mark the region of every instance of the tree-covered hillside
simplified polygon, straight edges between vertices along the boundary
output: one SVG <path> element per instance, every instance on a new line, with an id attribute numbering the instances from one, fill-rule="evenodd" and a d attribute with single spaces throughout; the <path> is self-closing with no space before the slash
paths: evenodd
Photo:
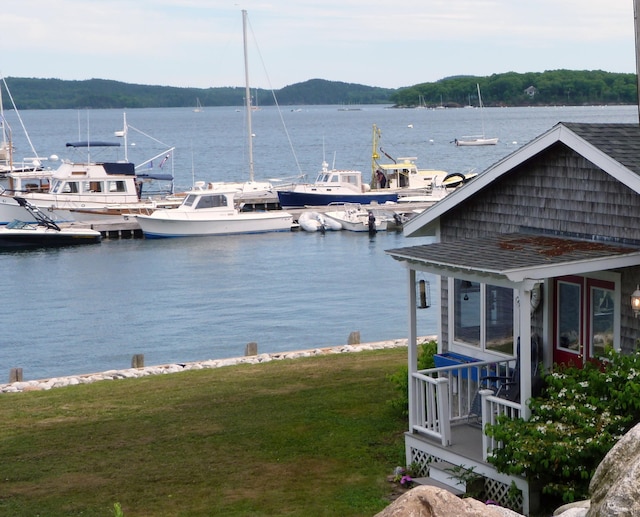
<path id="1" fill-rule="evenodd" d="M 638 104 L 636 74 L 611 73 L 602 71 L 582 71 L 556 70 L 539 73 L 513 73 L 495 74 L 488 77 L 463 76 L 446 78 L 434 83 L 423 83 L 399 90 L 390 97 L 393 103 L 399 106 L 416 106 L 422 99 L 427 106 L 440 106 L 458 107 L 468 105 L 478 106 L 477 83 L 480 86 L 482 101 L 485 106 L 520 106 L 567 105 Z"/>
<path id="2" fill-rule="evenodd" d="M 636 75 L 595 71 L 556 70 L 537 73 L 510 73 L 495 74 L 488 77 L 458 76 L 398 89 L 392 89 L 317 79 L 291 85 L 275 91 L 252 89 L 253 103 L 263 106 L 272 105 L 321 105 L 393 104 L 398 107 L 414 107 L 421 103 L 430 107 L 440 106 L 459 107 L 469 104 L 478 106 L 476 83 L 480 85 L 483 104 L 490 106 L 590 105 L 615 104 L 638 104 Z M 195 106 L 197 97 L 204 106 L 240 106 L 244 105 L 245 87 L 224 87 L 203 89 L 131 84 L 108 80 L 96 79 L 81 81 L 68 81 L 56 79 L 15 78 L 8 77 L 6 82 L 19 109 L 52 109 L 182 107 Z"/>

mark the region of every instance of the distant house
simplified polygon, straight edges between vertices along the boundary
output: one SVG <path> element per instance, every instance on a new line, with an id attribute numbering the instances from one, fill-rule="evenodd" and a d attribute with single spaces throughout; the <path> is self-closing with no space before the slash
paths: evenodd
<path id="1" fill-rule="evenodd" d="M 530 97 L 534 98 L 533 97 L 538 93 L 538 91 L 534 86 L 530 86 L 524 90 L 524 93 Z"/>
<path id="2" fill-rule="evenodd" d="M 559 123 L 404 225 L 406 236 L 436 236 L 435 243 L 386 251 L 406 268 L 409 288 L 409 428 L 405 438 L 407 464 L 416 463 L 429 482 L 465 487 L 451 479 L 450 467 L 461 466 L 483 476 L 489 498 L 504 502 L 512 482 L 519 488 L 521 512 L 529 514 L 538 498 L 526 479 L 497 473 L 487 460 L 494 449 L 501 447 L 482 432 L 485 424 L 495 422 L 496 415 L 529 418 L 526 402 L 535 390 L 540 367 L 551 368 L 554 363 L 582 364 L 599 358 L 607 346 L 628 352 L 635 351 L 640 327 L 629 300 L 640 281 L 640 126 L 633 124 L 593 124 Z M 440 297 L 437 368 L 417 371 L 416 280 L 427 274 L 437 275 Z"/>

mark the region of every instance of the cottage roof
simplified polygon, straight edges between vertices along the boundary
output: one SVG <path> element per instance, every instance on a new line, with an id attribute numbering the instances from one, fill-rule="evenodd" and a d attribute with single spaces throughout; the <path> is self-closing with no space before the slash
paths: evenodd
<path id="1" fill-rule="evenodd" d="M 453 192 L 416 217 L 406 223 L 404 232 L 407 237 L 417 236 L 434 235 L 439 218 L 453 208 L 489 185 L 508 172 L 556 143 L 560 142 L 583 156 L 604 171 L 636 192 L 640 193 L 640 126 L 636 124 L 606 124 L 566 123 L 560 122 L 552 128 L 490 167 L 469 183 Z"/>
<path id="2" fill-rule="evenodd" d="M 579 274 L 597 270 L 604 270 L 640 264 L 640 248 L 621 244 L 582 240 L 546 235 L 517 233 L 496 236 L 437 243 L 387 250 L 387 253 L 397 260 L 421 265 L 420 269 L 436 274 L 450 276 L 454 273 L 460 276 L 466 272 L 497 278 L 506 278 L 513 282 L 520 282 L 526 279 L 537 280 L 552 276 L 560 276 L 564 274 Z"/>

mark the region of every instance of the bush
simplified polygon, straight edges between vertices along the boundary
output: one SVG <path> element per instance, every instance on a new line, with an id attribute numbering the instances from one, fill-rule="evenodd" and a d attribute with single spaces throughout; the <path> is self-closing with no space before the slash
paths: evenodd
<path id="1" fill-rule="evenodd" d="M 400 414 L 403 418 L 408 416 L 408 366 L 405 364 L 392 374 L 387 377 L 398 391 L 398 396 L 389 401 L 392 408 Z M 435 362 L 433 357 L 437 352 L 437 341 L 431 340 L 418 345 L 418 371 L 435 367 Z"/>
<path id="2" fill-rule="evenodd" d="M 640 420 L 640 355 L 623 355 L 610 350 L 604 363 L 597 365 L 589 362 L 583 369 L 571 367 L 557 367 L 543 378 L 545 384 L 542 396 L 530 400 L 531 417 L 528 421 L 500 419 L 496 425 L 487 427 L 487 434 L 503 442 L 503 448 L 495 452 L 490 461 L 500 472 L 526 476 L 530 481 L 539 483 L 544 494 L 561 497 L 565 502 L 588 498 L 588 486 L 597 466 L 618 439 Z"/>

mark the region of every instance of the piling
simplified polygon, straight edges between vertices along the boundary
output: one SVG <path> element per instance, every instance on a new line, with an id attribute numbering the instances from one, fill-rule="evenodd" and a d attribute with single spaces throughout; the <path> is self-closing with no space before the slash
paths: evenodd
<path id="1" fill-rule="evenodd" d="M 20 382 L 24 381 L 23 380 L 23 369 L 21 368 L 11 368 L 9 376 L 9 383 Z"/>
<path id="2" fill-rule="evenodd" d="M 248 342 L 245 348 L 245 356 L 256 356 L 258 353 L 258 346 L 257 342 Z"/>
<path id="3" fill-rule="evenodd" d="M 134 354 L 132 358 L 131 367 L 134 368 L 144 368 L 144 354 Z"/>
<path id="4" fill-rule="evenodd" d="M 350 333 L 348 340 L 348 345 L 355 345 L 360 344 L 360 331 L 354 331 Z"/>

